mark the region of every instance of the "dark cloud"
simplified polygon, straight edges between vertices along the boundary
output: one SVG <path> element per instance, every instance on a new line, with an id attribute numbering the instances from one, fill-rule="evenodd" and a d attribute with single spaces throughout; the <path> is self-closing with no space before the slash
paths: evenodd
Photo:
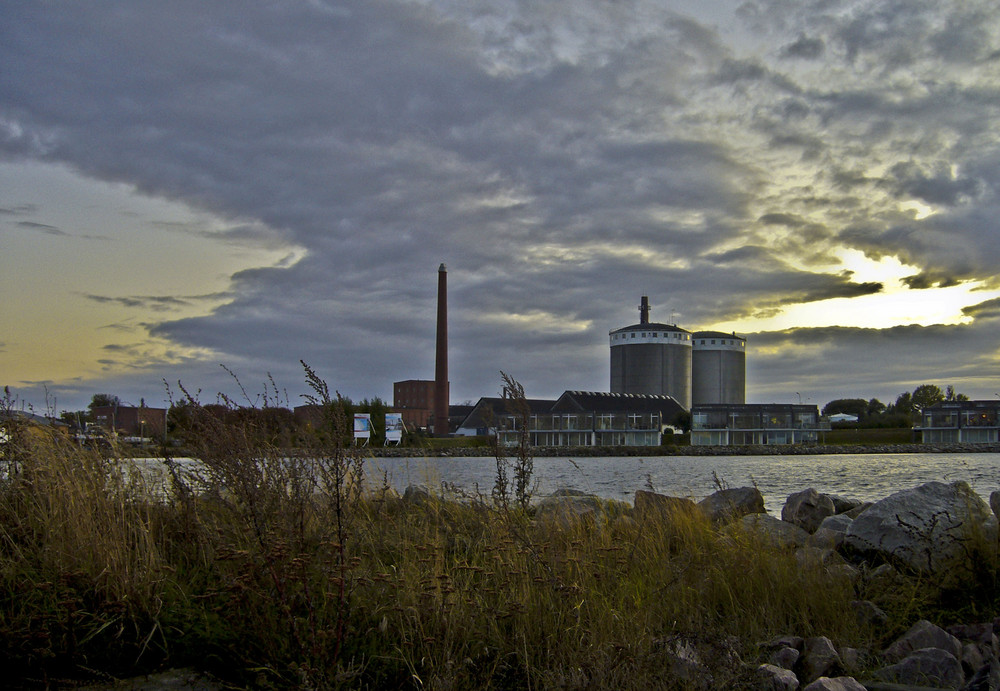
<path id="1" fill-rule="evenodd" d="M 127 308 L 155 312 L 161 312 L 174 311 L 191 306 L 200 302 L 214 302 L 226 296 L 222 294 L 213 294 L 197 296 L 120 296 L 116 297 L 93 294 L 84 294 L 83 297 L 93 302 L 108 304 L 116 304 Z"/>
<path id="2" fill-rule="evenodd" d="M 37 205 L 31 204 L 21 204 L 12 206 L 0 207 L 0 215 L 17 216 L 27 215 L 36 212 L 38 209 Z"/>
<path id="3" fill-rule="evenodd" d="M 801 34 L 798 39 L 794 42 L 785 46 L 780 53 L 782 57 L 812 60 L 817 59 L 823 55 L 825 48 L 825 44 L 823 40 L 819 38 L 811 38 Z"/>
<path id="4" fill-rule="evenodd" d="M 130 386 L 113 368 L 140 362 L 146 376 L 221 388 L 228 378 L 202 361 L 205 351 L 258 382 L 270 371 L 292 386 L 302 380 L 298 359 L 305 359 L 349 395 L 388 395 L 391 380 L 432 375 L 436 267 L 449 264 L 453 394 L 460 399 L 496 392 L 500 369 L 518 376 L 537 395 L 607 387 L 607 331 L 634 321 L 637 296 L 649 293 L 660 317 L 694 329 L 798 303 L 878 293 L 880 282 L 858 283 L 825 267 L 842 247 L 898 258 L 918 268 L 907 284 L 927 288 L 992 277 L 1000 256 L 994 238 L 1000 158 L 995 134 L 1000 88 L 991 59 L 995 10 L 987 3 L 751 0 L 740 5 L 741 25 L 724 30 L 686 16 L 683 6 L 645 1 L 532 3 L 372 0 L 332 10 L 324 4 L 247 2 L 239 8 L 207 0 L 145 5 L 112 1 L 17 5 L 0 23 L 0 161 L 45 161 L 215 215 L 219 228 L 160 224 L 163 233 L 206 235 L 232 244 L 286 250 L 279 266 L 237 273 L 224 303 L 203 316 L 174 319 L 177 309 L 210 303 L 195 296 L 86 296 L 137 311 L 169 355 L 121 345 L 106 352 L 107 381 Z M 867 386 L 893 352 L 877 333 L 845 330 L 757 336 L 763 346 L 786 347 L 801 375 L 839 387 L 848 376 Z M 755 386 L 805 388 L 780 371 L 780 360 L 761 357 Z M 940 348 L 945 335 L 972 331 L 906 331 L 927 348 Z M 2 199 L 0 213 L 12 220 L 38 209 Z M 920 220 L 899 205 L 919 199 L 939 212 Z M 851 346 L 866 355 L 849 362 Z"/>
<path id="5" fill-rule="evenodd" d="M 60 236 L 66 236 L 69 234 L 54 226 L 30 221 L 18 221 L 16 224 L 17 227 L 41 232 L 46 234 Z"/>
<path id="6" fill-rule="evenodd" d="M 977 194 L 982 186 L 979 180 L 967 177 L 957 177 L 943 164 L 937 165 L 930 173 L 914 162 L 901 162 L 894 165 L 890 171 L 892 177 L 887 181 L 900 197 L 916 197 L 932 204 L 946 204 L 952 206 Z"/>

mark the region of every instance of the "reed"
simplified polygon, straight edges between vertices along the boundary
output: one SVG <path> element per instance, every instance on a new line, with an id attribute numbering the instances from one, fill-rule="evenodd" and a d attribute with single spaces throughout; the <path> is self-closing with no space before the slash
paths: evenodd
<path id="1" fill-rule="evenodd" d="M 363 481 L 367 459 L 349 446 L 349 426 L 336 397 L 306 369 L 326 417 L 309 446 L 293 459 L 242 420 L 188 401 L 197 421 L 197 472 L 164 455 L 160 460 L 167 484 L 155 483 L 123 449 L 87 450 L 46 431 L 14 425 L 4 450 L 0 505 L 0 654 L 9 675 L 27 685 L 195 664 L 235 685 L 260 688 L 600 689 L 693 688 L 706 683 L 684 661 L 699 658 L 710 671 L 715 689 L 752 686 L 748 671 L 762 655 L 760 643 L 780 634 L 826 635 L 842 646 L 877 646 L 921 614 L 966 606 L 959 583 L 934 584 L 905 578 L 892 585 L 853 584 L 750 533 L 715 527 L 696 511 L 642 517 L 623 504 L 604 501 L 598 510 L 584 515 L 537 512 L 527 496 L 527 475 L 508 501 L 489 495 L 466 495 L 447 489 L 406 499 Z M 868 629 L 851 616 L 850 600 L 871 597 L 894 617 L 884 631 Z M 973 574 L 978 599 L 997 581 L 995 560 Z"/>

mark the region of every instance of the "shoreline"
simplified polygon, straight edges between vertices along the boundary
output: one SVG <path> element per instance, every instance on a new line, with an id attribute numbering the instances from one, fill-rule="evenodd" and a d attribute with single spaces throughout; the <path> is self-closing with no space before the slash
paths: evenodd
<path id="1" fill-rule="evenodd" d="M 675 456 L 760 456 L 783 455 L 857 455 L 943 453 L 1000 453 L 1000 443 L 984 443 L 980 444 L 962 443 L 938 444 L 913 443 L 909 444 L 835 445 L 757 445 L 729 446 L 620 446 L 532 447 L 532 457 L 590 457 Z M 376 457 L 475 457 L 494 456 L 489 447 L 460 447 L 437 449 L 418 447 L 366 447 Z M 514 449 L 509 449 L 507 456 L 514 457 Z"/>

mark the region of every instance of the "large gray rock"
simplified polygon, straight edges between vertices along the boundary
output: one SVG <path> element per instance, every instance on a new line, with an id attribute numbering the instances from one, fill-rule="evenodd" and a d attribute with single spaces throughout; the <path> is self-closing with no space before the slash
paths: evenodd
<path id="1" fill-rule="evenodd" d="M 902 636 L 891 644 L 884 652 L 884 657 L 890 662 L 895 662 L 903 659 L 916 650 L 931 648 L 943 649 L 957 659 L 961 659 L 962 651 L 962 645 L 960 640 L 943 629 L 926 620 L 921 620 L 916 623 Z"/>
<path id="2" fill-rule="evenodd" d="M 812 546 L 834 549 L 838 549 L 843 545 L 846 535 L 846 531 L 853 520 L 845 514 L 827 516 L 820 525 L 818 529 L 811 535 L 808 544 Z"/>
<path id="3" fill-rule="evenodd" d="M 634 500 L 634 508 L 637 514 L 645 518 L 654 517 L 670 519 L 691 515 L 697 510 L 697 506 L 693 499 L 669 496 L 645 490 L 636 490 Z"/>
<path id="4" fill-rule="evenodd" d="M 996 516 L 1000 517 L 1000 489 L 995 491 L 991 492 L 989 499 L 989 504 L 993 512 Z"/>
<path id="5" fill-rule="evenodd" d="M 572 523 L 582 520 L 595 520 L 603 509 L 601 501 L 597 496 L 584 493 L 577 490 L 558 490 L 551 495 L 543 498 L 536 504 L 535 519 L 542 521 L 557 521 L 565 523 Z"/>
<path id="6" fill-rule="evenodd" d="M 805 544 L 809 537 L 808 533 L 799 527 L 766 514 L 749 514 L 742 517 L 736 525 L 746 532 L 755 534 L 773 544 L 780 547 L 796 548 Z"/>
<path id="7" fill-rule="evenodd" d="M 936 648 L 925 648 L 911 653 L 900 662 L 878 670 L 874 673 L 875 678 L 892 683 L 946 689 L 960 689 L 965 682 L 964 672 L 958 659 L 949 652 Z"/>
<path id="8" fill-rule="evenodd" d="M 802 690 L 804 691 L 866 691 L 866 687 L 852 677 L 844 676 L 834 678 L 822 677 L 811 683 Z"/>
<path id="9" fill-rule="evenodd" d="M 800 678 L 808 684 L 822 677 L 827 677 L 842 669 L 842 662 L 831 640 L 824 636 L 806 638 L 804 643 L 802 655 L 799 661 Z"/>
<path id="10" fill-rule="evenodd" d="M 757 669 L 756 675 L 758 682 L 758 687 L 762 691 L 797 691 L 799 688 L 799 682 L 795 674 L 787 669 L 782 668 L 771 664 L 762 664 Z"/>
<path id="11" fill-rule="evenodd" d="M 965 482 L 945 483 L 931 482 L 912 489 L 897 492 L 869 507 L 854 520 L 846 531 L 845 543 L 848 547 L 864 552 L 874 553 L 902 563 L 915 570 L 931 573 L 943 568 L 964 555 L 963 542 L 968 530 L 983 523 L 991 513 L 985 503 Z"/>
<path id="12" fill-rule="evenodd" d="M 756 487 L 742 487 L 740 488 L 730 488 L 719 490 L 701 501 L 697 504 L 714 523 L 723 523 L 732 521 L 749 514 L 764 514 L 765 512 L 763 496 Z"/>
<path id="13" fill-rule="evenodd" d="M 833 500 L 827 495 L 819 493 L 813 487 L 799 492 L 791 494 L 782 508 L 781 519 L 799 526 L 808 532 L 813 533 L 817 530 L 824 519 L 835 514 L 835 506 Z"/>
<path id="14" fill-rule="evenodd" d="M 830 494 L 832 495 L 828 495 L 834 504 L 836 514 L 843 514 L 861 507 L 864 503 L 863 501 L 842 497 L 844 496 Z"/>

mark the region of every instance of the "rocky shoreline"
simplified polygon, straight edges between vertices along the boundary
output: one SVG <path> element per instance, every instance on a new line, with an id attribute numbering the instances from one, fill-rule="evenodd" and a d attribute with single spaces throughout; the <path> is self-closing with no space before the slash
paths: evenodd
<path id="1" fill-rule="evenodd" d="M 764 513 L 764 498 L 756 487 L 725 488 L 699 502 L 644 490 L 636 490 L 632 521 L 653 522 L 693 513 L 703 513 L 723 535 L 755 534 L 778 547 L 792 551 L 801 567 L 819 568 L 853 586 L 880 582 L 891 589 L 910 577 L 927 578 L 974 568 L 976 559 L 996 558 L 1000 491 L 993 492 L 987 502 L 963 482 L 933 482 L 897 492 L 873 504 L 821 493 L 810 488 L 788 496 L 779 519 Z M 754 688 L 767 691 L 921 691 L 935 688 L 968 691 L 1000 691 L 1000 617 L 942 627 L 921 619 L 884 649 L 864 650 L 839 646 L 823 635 L 803 636 L 794 631 L 759 644 L 763 659 L 757 660 Z M 601 505 L 596 496 L 562 489 L 538 502 L 536 520 L 600 520 Z M 675 641 L 673 672 L 691 682 L 691 689 L 713 689 L 713 661 L 720 657 L 719 651 L 701 650 L 696 641 Z M 871 601 L 859 599 L 851 603 L 853 611 L 843 613 L 876 628 L 886 625 L 887 615 Z M 727 657 L 739 660 L 731 650 Z"/>
<path id="2" fill-rule="evenodd" d="M 1000 453 L 1000 444 L 971 444 L 967 443 L 933 444 L 907 444 L 843 445 L 752 445 L 730 446 L 614 446 L 532 447 L 532 454 L 536 457 L 574 457 L 691 456 L 826 455 L 830 454 L 847 455 L 934 453 Z M 370 447 L 366 449 L 375 457 L 472 457 L 493 456 L 491 448 L 480 446 L 437 449 L 418 447 Z"/>

